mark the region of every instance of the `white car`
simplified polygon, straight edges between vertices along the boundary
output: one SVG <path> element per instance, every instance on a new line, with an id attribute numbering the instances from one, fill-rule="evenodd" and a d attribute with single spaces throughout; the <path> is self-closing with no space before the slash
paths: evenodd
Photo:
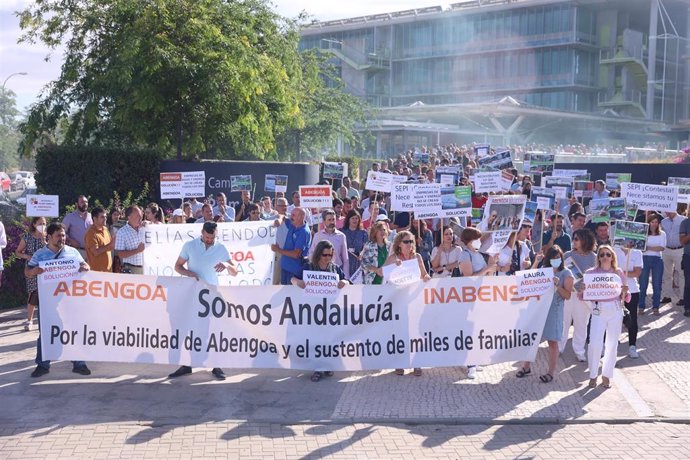
<path id="1" fill-rule="evenodd" d="M 26 206 L 27 195 L 32 194 L 36 194 L 37 192 L 35 185 L 32 187 L 26 188 L 22 194 L 18 197 L 16 201 L 19 205 Z"/>
<path id="2" fill-rule="evenodd" d="M 17 171 L 16 174 L 20 174 L 23 178 L 24 186 L 26 188 L 35 188 L 36 184 L 35 180 L 34 173 L 29 171 Z"/>

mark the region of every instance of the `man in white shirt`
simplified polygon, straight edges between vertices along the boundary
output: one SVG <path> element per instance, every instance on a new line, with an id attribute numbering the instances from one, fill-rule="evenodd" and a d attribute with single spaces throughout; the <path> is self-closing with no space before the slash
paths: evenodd
<path id="1" fill-rule="evenodd" d="M 661 221 L 661 228 L 666 234 L 666 248 L 662 253 L 664 268 L 662 286 L 662 303 L 674 302 L 678 305 L 683 305 L 683 294 L 685 282 L 684 275 L 681 270 L 683 253 L 683 246 L 680 240 L 680 229 L 682 222 L 686 219 L 682 214 L 685 210 L 685 204 L 679 204 L 676 212 L 665 212 L 666 217 Z M 673 287 L 674 281 L 678 288 L 680 295 L 675 295 Z"/>

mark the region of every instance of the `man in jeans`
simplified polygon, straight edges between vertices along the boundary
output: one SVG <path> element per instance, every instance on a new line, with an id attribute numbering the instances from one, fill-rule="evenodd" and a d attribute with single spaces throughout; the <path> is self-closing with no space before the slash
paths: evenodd
<path id="1" fill-rule="evenodd" d="M 675 302 L 677 306 L 683 305 L 684 295 L 684 276 L 681 268 L 684 251 L 683 246 L 680 240 L 680 229 L 682 224 L 686 219 L 682 214 L 685 210 L 685 204 L 679 204 L 676 212 L 666 212 L 665 217 L 661 222 L 661 228 L 666 234 L 666 249 L 662 252 L 663 266 L 662 298 L 661 303 Z M 680 296 L 676 298 L 673 286 L 675 279 L 679 288 Z"/>
<path id="2" fill-rule="evenodd" d="M 62 223 L 51 223 L 47 229 L 47 245 L 35 252 L 25 268 L 24 273 L 27 278 L 43 274 L 44 270 L 38 263 L 58 259 L 73 259 L 79 262 L 80 266 L 80 271 L 87 271 L 90 269 L 88 264 L 84 261 L 77 249 L 66 245 L 66 233 L 65 228 Z M 31 374 L 31 377 L 40 377 L 48 373 L 50 369 L 50 361 L 42 359 L 42 354 L 40 336 L 40 309 L 39 311 L 39 337 L 37 341 L 37 352 L 35 360 L 37 366 Z M 91 372 L 84 361 L 72 361 L 73 367 L 72 372 L 84 375 L 90 375 Z M 39 306 L 40 298 L 35 306 Z"/>

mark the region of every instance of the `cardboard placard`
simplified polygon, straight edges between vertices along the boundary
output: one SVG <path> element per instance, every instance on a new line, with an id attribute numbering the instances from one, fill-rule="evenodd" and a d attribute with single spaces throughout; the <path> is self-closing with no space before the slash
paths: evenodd
<path id="1" fill-rule="evenodd" d="M 329 208 L 332 206 L 333 200 L 331 192 L 331 187 L 328 185 L 313 185 L 311 186 L 299 186 L 300 202 L 300 206 L 308 208 Z"/>
<path id="2" fill-rule="evenodd" d="M 621 197 L 626 199 L 626 202 L 637 205 L 639 210 L 649 211 L 672 212 L 676 212 L 677 208 L 678 190 L 678 186 L 668 186 L 637 183 L 629 183 L 625 182 L 621 184 Z"/>
<path id="3" fill-rule="evenodd" d="M 26 197 L 26 217 L 48 217 L 55 218 L 59 217 L 59 195 L 34 195 L 28 194 Z"/>
<path id="4" fill-rule="evenodd" d="M 196 198 L 205 196 L 205 171 L 189 171 L 187 172 L 170 172 L 160 173 L 160 194 L 162 200 L 169 199 L 173 199 Z"/>

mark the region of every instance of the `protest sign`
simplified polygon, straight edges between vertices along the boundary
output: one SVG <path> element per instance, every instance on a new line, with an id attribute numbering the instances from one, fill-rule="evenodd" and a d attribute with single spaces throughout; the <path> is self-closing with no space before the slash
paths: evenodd
<path id="1" fill-rule="evenodd" d="M 478 172 L 474 174 L 475 193 L 484 193 L 495 192 L 502 189 L 502 176 L 500 171 L 490 171 L 488 172 Z"/>
<path id="2" fill-rule="evenodd" d="M 538 203 L 533 201 L 527 201 L 525 205 L 525 212 L 523 220 L 523 224 L 535 225 L 534 224 L 536 217 L 536 212 L 538 208 Z"/>
<path id="3" fill-rule="evenodd" d="M 490 144 L 477 144 L 474 146 L 474 150 L 475 158 L 479 158 L 484 157 L 490 155 Z"/>
<path id="4" fill-rule="evenodd" d="M 591 216 L 591 220 L 593 223 L 604 222 L 609 222 L 610 219 L 609 214 L 609 210 L 610 198 L 603 198 L 601 199 L 592 199 L 589 205 L 589 209 Z"/>
<path id="5" fill-rule="evenodd" d="M 645 223 L 622 220 L 616 220 L 613 229 L 613 245 L 626 248 L 627 246 L 644 252 L 646 249 L 646 244 L 649 224 Z"/>
<path id="6" fill-rule="evenodd" d="M 589 174 L 588 170 L 574 169 L 566 169 L 554 168 L 552 172 L 552 177 L 569 177 L 575 180 L 579 180 L 577 178 L 590 175 Z"/>
<path id="7" fill-rule="evenodd" d="M 236 175 L 230 176 L 231 182 L 231 192 L 252 191 L 252 179 L 251 175 Z"/>
<path id="8" fill-rule="evenodd" d="M 322 162 L 322 178 L 326 179 L 330 179 L 341 180 L 347 175 L 347 163 L 333 162 Z"/>
<path id="9" fill-rule="evenodd" d="M 495 195 L 489 196 L 486 206 L 486 210 L 482 224 L 482 228 L 486 229 L 490 232 L 505 230 L 518 230 L 523 219 L 526 200 L 526 196 L 521 194 L 519 195 Z"/>
<path id="10" fill-rule="evenodd" d="M 583 276 L 583 273 L 572 257 L 567 257 L 564 261 L 564 267 L 570 270 L 574 277 L 576 281 L 582 280 Z"/>
<path id="11" fill-rule="evenodd" d="M 584 273 L 583 279 L 585 287 L 583 294 L 583 299 L 590 301 L 598 301 L 614 299 L 620 296 L 622 288 L 621 278 L 616 273 L 603 273 Z"/>
<path id="12" fill-rule="evenodd" d="M 393 179 L 394 174 L 385 173 L 381 172 L 369 171 L 367 174 L 366 189 L 386 193 L 390 193 L 392 189 Z"/>
<path id="13" fill-rule="evenodd" d="M 28 194 L 26 197 L 26 217 L 59 217 L 59 195 L 38 195 Z"/>
<path id="14" fill-rule="evenodd" d="M 537 173 L 552 172 L 554 168 L 555 156 L 556 155 L 539 152 L 528 152 L 524 154 L 523 167 L 524 173 Z"/>
<path id="15" fill-rule="evenodd" d="M 631 182 L 631 173 L 606 173 L 605 180 L 606 185 L 606 189 L 611 190 L 621 190 L 621 183 L 626 182 Z"/>
<path id="16" fill-rule="evenodd" d="M 311 185 L 309 186 L 299 186 L 300 201 L 301 207 L 314 208 L 328 208 L 332 207 L 333 197 L 332 199 L 331 187 L 328 185 Z"/>
<path id="17" fill-rule="evenodd" d="M 486 170 L 498 170 L 511 169 L 514 167 L 510 150 L 501 150 L 493 155 L 484 157 L 477 160 L 477 164 L 479 168 Z"/>
<path id="18" fill-rule="evenodd" d="M 170 172 L 160 173 L 160 195 L 162 200 L 171 199 L 179 199 L 201 197 L 205 197 L 205 171 L 190 171 L 188 172 Z"/>
<path id="19" fill-rule="evenodd" d="M 575 180 L 573 186 L 573 196 L 576 198 L 592 198 L 593 194 L 593 182 L 589 181 L 585 181 Z"/>
<path id="20" fill-rule="evenodd" d="M 428 184 L 417 184 L 414 190 L 414 204 L 413 209 L 416 218 L 440 217 L 442 209 L 441 190 L 441 184 L 433 183 Z"/>
<path id="21" fill-rule="evenodd" d="M 573 179 L 570 177 L 558 177 L 548 176 L 543 178 L 545 183 L 541 184 L 548 189 L 553 189 L 556 193 L 556 198 L 563 200 L 568 199 L 572 197 L 573 189 Z"/>
<path id="22" fill-rule="evenodd" d="M 339 293 L 338 285 L 340 280 L 337 273 L 319 271 L 303 270 L 303 280 L 305 284 L 304 293 L 305 296 L 331 299 L 337 297 Z"/>
<path id="23" fill-rule="evenodd" d="M 416 184 L 395 184 L 392 189 L 391 198 L 391 210 L 396 211 L 409 212 L 413 211 L 414 205 L 414 197 Z"/>
<path id="24" fill-rule="evenodd" d="M 553 210 L 555 205 L 556 198 L 556 194 L 554 190 L 548 189 L 544 187 L 539 187 L 531 186 L 531 201 L 534 201 L 538 203 L 538 209 L 545 210 Z"/>
<path id="25" fill-rule="evenodd" d="M 634 221 L 637 215 L 638 207 L 636 204 L 632 203 L 627 203 L 626 201 L 626 206 L 625 210 L 626 220 L 633 221 Z"/>
<path id="26" fill-rule="evenodd" d="M 676 212 L 677 208 L 678 190 L 678 186 L 668 186 L 637 183 L 629 183 L 625 182 L 621 184 L 621 197 L 626 199 L 626 202 L 636 204 L 639 210 L 649 211 L 670 212 Z"/>
<path id="27" fill-rule="evenodd" d="M 38 266 L 44 270 L 44 272 L 38 276 L 42 283 L 47 284 L 54 284 L 63 281 L 68 281 L 76 278 L 79 273 L 80 263 L 76 259 L 70 258 L 61 258 L 59 259 L 52 259 L 39 262 Z"/>
<path id="28" fill-rule="evenodd" d="M 460 166 L 443 166 L 445 167 L 438 166 L 435 171 L 435 182 L 438 183 L 453 186 L 457 185 L 461 176 L 460 170 Z"/>
<path id="29" fill-rule="evenodd" d="M 478 226 L 481 221 L 482 221 L 483 217 L 483 213 L 484 209 L 482 208 L 472 208 L 471 221 L 472 226 Z"/>
<path id="30" fill-rule="evenodd" d="M 448 187 L 442 186 L 441 191 L 442 210 L 441 217 L 465 217 L 470 216 L 472 207 L 471 196 L 472 191 L 471 186 L 460 186 Z"/>
<path id="31" fill-rule="evenodd" d="M 622 198 L 609 198 L 609 210 L 608 208 L 609 215 L 609 220 L 625 220 L 626 216 L 625 207 L 625 200 Z"/>
<path id="32" fill-rule="evenodd" d="M 678 202 L 683 203 L 690 203 L 690 178 L 686 177 L 669 177 L 667 182 L 669 186 L 678 186 Z"/>
<path id="33" fill-rule="evenodd" d="M 501 170 L 501 190 L 505 191 L 509 191 L 512 189 L 513 181 L 515 176 L 508 171 L 507 170 L 503 170 L 502 172 Z"/>
<path id="34" fill-rule="evenodd" d="M 488 254 L 493 255 L 499 254 L 509 241 L 510 237 L 513 232 L 512 230 L 501 230 L 499 231 L 494 231 L 491 236 L 491 243 L 489 247 L 484 251 Z"/>
<path id="35" fill-rule="evenodd" d="M 264 191 L 268 193 L 287 192 L 288 177 L 287 175 L 283 175 L 265 174 L 265 186 Z"/>
<path id="36" fill-rule="evenodd" d="M 383 277 L 386 283 L 400 286 L 412 283 L 419 282 L 421 277 L 421 273 L 418 260 L 415 258 L 401 262 L 400 265 L 394 263 L 383 266 Z"/>
<path id="37" fill-rule="evenodd" d="M 304 296 L 303 290 L 293 286 L 236 287 L 211 286 L 191 278 L 177 278 L 86 272 L 74 280 L 51 285 L 39 284 L 41 303 L 41 345 L 44 359 L 187 365 L 212 368 L 275 368 L 346 371 L 377 369 L 451 366 L 522 361 L 534 361 L 553 294 L 552 290 L 541 296 L 518 296 L 515 277 L 470 277 L 438 279 L 401 286 L 346 286 L 334 300 L 318 300 Z M 434 345 L 427 337 L 439 338 L 440 345 Z"/>
<path id="38" fill-rule="evenodd" d="M 219 284 L 224 285 L 271 285 L 272 279 L 274 254 L 270 245 L 275 242 L 276 229 L 272 221 L 246 222 L 218 222 L 216 241 L 226 246 L 239 274 L 233 278 L 225 272 L 219 273 Z M 142 241 L 146 247 L 143 255 L 144 261 L 144 274 L 162 276 L 178 276 L 174 269 L 175 263 L 185 242 L 201 237 L 201 224 L 177 224 L 175 225 L 148 225 L 143 228 Z"/>
<path id="39" fill-rule="evenodd" d="M 413 159 L 415 163 L 429 164 L 430 162 L 430 153 L 426 152 L 421 152 L 415 151 L 413 155 Z"/>
<path id="40" fill-rule="evenodd" d="M 540 269 L 524 270 L 515 272 L 518 295 L 524 296 L 543 295 L 547 294 L 551 289 L 555 289 L 553 280 L 554 276 L 554 272 L 552 267 L 538 268 Z"/>

